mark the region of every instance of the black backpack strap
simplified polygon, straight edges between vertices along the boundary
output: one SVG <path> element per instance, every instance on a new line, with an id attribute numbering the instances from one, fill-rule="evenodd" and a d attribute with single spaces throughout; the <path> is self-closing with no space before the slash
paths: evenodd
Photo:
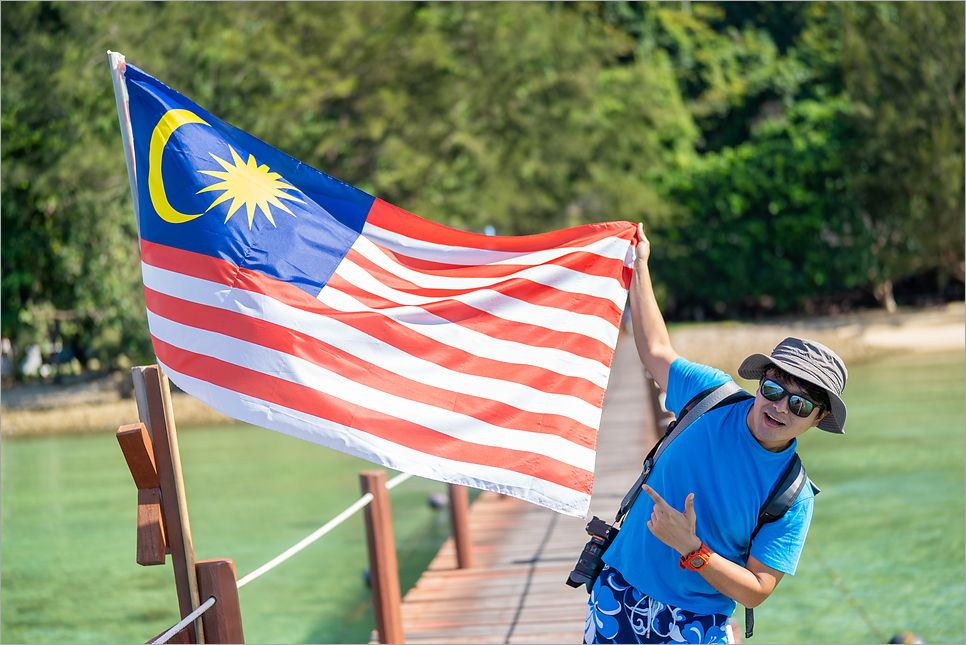
<path id="1" fill-rule="evenodd" d="M 708 389 L 694 396 L 683 409 L 680 417 L 669 424 L 664 436 L 651 450 L 643 464 L 642 473 L 623 499 L 614 524 L 618 525 L 636 500 L 657 459 L 676 437 L 694 421 L 708 411 L 753 397 L 741 389 L 733 380 Z"/>
<path id="2" fill-rule="evenodd" d="M 757 525 L 749 541 L 748 551 L 750 555 L 750 544 L 764 524 L 776 521 L 784 515 L 796 500 L 808 480 L 806 471 L 797 453 L 795 453 L 791 462 L 760 511 Z"/>
<path id="3" fill-rule="evenodd" d="M 764 524 L 777 521 L 790 509 L 808 481 L 807 473 L 797 453 L 795 453 L 791 462 L 760 510 L 757 524 L 749 541 L 746 555 L 750 556 L 751 543 Z M 753 609 L 745 607 L 745 639 L 753 637 L 754 617 Z M 818 492 L 818 488 L 813 485 L 813 490 Z"/>

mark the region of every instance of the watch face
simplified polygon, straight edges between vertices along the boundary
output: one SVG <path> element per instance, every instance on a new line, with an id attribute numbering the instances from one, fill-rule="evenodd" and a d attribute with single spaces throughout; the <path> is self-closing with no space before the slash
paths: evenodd
<path id="1" fill-rule="evenodd" d="M 697 568 L 703 565 L 705 562 L 704 558 L 700 556 L 692 558 L 690 562 L 691 566 Z"/>

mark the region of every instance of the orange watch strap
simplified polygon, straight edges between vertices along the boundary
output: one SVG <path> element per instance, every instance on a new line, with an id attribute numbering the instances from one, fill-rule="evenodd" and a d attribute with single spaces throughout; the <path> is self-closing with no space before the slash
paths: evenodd
<path id="1" fill-rule="evenodd" d="M 698 571 L 706 566 L 713 552 L 702 542 L 700 548 L 685 555 L 682 555 L 679 562 L 679 566 L 684 569 L 688 569 L 694 571 Z"/>

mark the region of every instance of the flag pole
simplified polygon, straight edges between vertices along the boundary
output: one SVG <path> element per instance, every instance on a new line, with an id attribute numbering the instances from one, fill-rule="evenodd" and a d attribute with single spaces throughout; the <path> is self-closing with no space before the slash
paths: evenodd
<path id="1" fill-rule="evenodd" d="M 133 133 L 131 124 L 127 89 L 124 74 L 126 64 L 124 55 L 108 50 L 109 63 L 111 68 L 114 91 L 128 175 L 134 207 L 136 225 L 140 239 L 140 225 L 138 191 L 136 175 L 136 167 L 134 154 Z"/>

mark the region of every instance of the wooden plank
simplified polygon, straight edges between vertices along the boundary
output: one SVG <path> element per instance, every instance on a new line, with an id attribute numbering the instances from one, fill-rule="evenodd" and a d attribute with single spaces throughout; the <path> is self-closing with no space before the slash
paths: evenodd
<path id="1" fill-rule="evenodd" d="M 116 437 L 138 490 L 160 488 L 160 483 L 154 457 L 154 452 L 151 440 L 143 423 L 120 426 L 117 431 Z"/>
<path id="2" fill-rule="evenodd" d="M 161 507 L 161 488 L 155 488 L 138 489 L 136 562 L 142 566 L 161 565 L 165 564 L 166 545 Z"/>

